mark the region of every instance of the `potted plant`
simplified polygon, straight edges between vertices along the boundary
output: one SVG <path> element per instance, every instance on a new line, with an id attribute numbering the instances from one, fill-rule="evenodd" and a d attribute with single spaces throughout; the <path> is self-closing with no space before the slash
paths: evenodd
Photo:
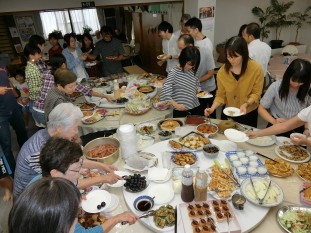
<path id="1" fill-rule="evenodd" d="M 92 30 L 92 28 L 87 25 L 86 24 L 83 28 L 83 33 L 88 33 L 89 35 Z"/>
<path id="2" fill-rule="evenodd" d="M 293 20 L 293 25 L 296 29 L 295 42 L 291 42 L 291 44 L 296 45 L 301 45 L 297 41 L 300 28 L 306 23 L 309 24 L 311 24 L 311 6 L 310 6 L 306 8 L 304 12 L 296 12 L 289 14 L 289 18 Z"/>
<path id="3" fill-rule="evenodd" d="M 260 23 L 261 33 L 261 40 L 264 40 L 266 37 L 267 39 L 270 32 L 270 31 L 266 25 L 268 21 L 271 14 L 271 6 L 269 6 L 264 10 L 259 7 L 255 6 L 256 7 L 252 8 L 252 13 L 256 16 L 257 16 Z"/>
<path id="4" fill-rule="evenodd" d="M 275 32 L 275 40 L 271 40 L 270 43 L 272 49 L 274 48 L 278 48 L 282 47 L 283 40 L 280 40 L 280 37 L 282 29 L 286 27 L 293 25 L 293 21 L 289 19 L 287 14 L 286 13 L 294 3 L 293 1 L 286 2 L 278 2 L 278 0 L 271 0 L 270 2 L 271 6 L 271 10 L 269 20 L 266 25 L 267 27 L 274 28 Z"/>

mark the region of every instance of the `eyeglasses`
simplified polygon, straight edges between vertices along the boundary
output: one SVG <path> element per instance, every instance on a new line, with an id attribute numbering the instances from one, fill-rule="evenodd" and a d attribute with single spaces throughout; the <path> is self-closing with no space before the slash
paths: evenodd
<path id="1" fill-rule="evenodd" d="M 79 160 L 80 167 L 79 170 L 68 169 L 68 171 L 79 173 L 82 167 L 82 166 L 84 159 L 82 156 Z"/>

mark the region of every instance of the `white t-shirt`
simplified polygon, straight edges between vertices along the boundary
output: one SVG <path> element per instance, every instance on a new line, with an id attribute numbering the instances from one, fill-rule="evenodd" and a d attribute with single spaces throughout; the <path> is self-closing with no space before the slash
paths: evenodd
<path id="1" fill-rule="evenodd" d="M 264 42 L 263 42 L 258 39 L 256 39 L 254 40 L 248 44 L 249 53 L 249 57 L 259 63 L 262 67 L 264 75 L 266 75 L 268 63 L 271 56 L 271 47 Z"/>
<path id="2" fill-rule="evenodd" d="M 77 82 L 80 83 L 82 79 L 86 79 L 87 78 L 85 74 L 84 68 L 81 64 L 77 64 L 76 66 L 77 76 Z M 71 52 L 73 55 L 75 59 L 79 59 L 78 57 L 77 50 L 73 51 L 75 52 Z"/>
<path id="3" fill-rule="evenodd" d="M 308 123 L 308 127 L 310 127 L 311 125 L 311 104 L 309 107 L 305 108 L 299 112 L 297 116 L 298 116 L 299 119 L 303 121 Z"/>
<path id="4" fill-rule="evenodd" d="M 213 56 L 213 46 L 209 38 L 206 37 L 205 39 L 201 40 L 195 41 L 195 46 L 199 47 L 200 55 L 200 64 L 198 70 L 198 76 L 199 78 L 206 74 L 209 70 L 211 70 L 215 68 L 215 62 Z M 216 88 L 215 78 L 213 77 L 205 82 L 201 82 L 201 89 L 204 91 L 208 91 L 210 92 L 215 90 Z"/>
<path id="5" fill-rule="evenodd" d="M 177 43 L 178 37 L 173 33 L 170 39 L 169 40 L 163 39 L 162 41 L 162 45 L 163 53 L 170 55 L 172 55 L 172 56 L 180 53 L 180 51 L 178 48 Z M 167 66 L 166 71 L 168 72 L 178 64 L 178 59 L 168 59 L 167 62 Z"/>

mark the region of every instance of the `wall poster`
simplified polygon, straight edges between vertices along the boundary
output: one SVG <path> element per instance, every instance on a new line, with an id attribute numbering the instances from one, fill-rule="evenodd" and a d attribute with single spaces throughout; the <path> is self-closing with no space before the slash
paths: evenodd
<path id="1" fill-rule="evenodd" d="M 21 40 L 24 42 L 28 42 L 28 41 L 31 36 L 32 35 L 36 34 L 36 32 L 33 18 L 31 17 L 33 16 L 15 16 L 16 25 L 18 29 L 20 36 Z"/>

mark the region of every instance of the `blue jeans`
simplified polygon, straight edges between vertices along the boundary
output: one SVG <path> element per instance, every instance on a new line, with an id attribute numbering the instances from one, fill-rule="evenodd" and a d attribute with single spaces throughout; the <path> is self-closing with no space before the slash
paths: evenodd
<path id="1" fill-rule="evenodd" d="M 0 145 L 12 171 L 14 174 L 15 166 L 15 161 L 11 148 L 11 143 L 10 124 L 12 127 L 15 131 L 17 138 L 18 143 L 20 147 L 28 140 L 27 131 L 26 131 L 24 122 L 21 110 L 18 106 L 14 110 L 6 115 L 1 115 L 0 118 Z"/>

